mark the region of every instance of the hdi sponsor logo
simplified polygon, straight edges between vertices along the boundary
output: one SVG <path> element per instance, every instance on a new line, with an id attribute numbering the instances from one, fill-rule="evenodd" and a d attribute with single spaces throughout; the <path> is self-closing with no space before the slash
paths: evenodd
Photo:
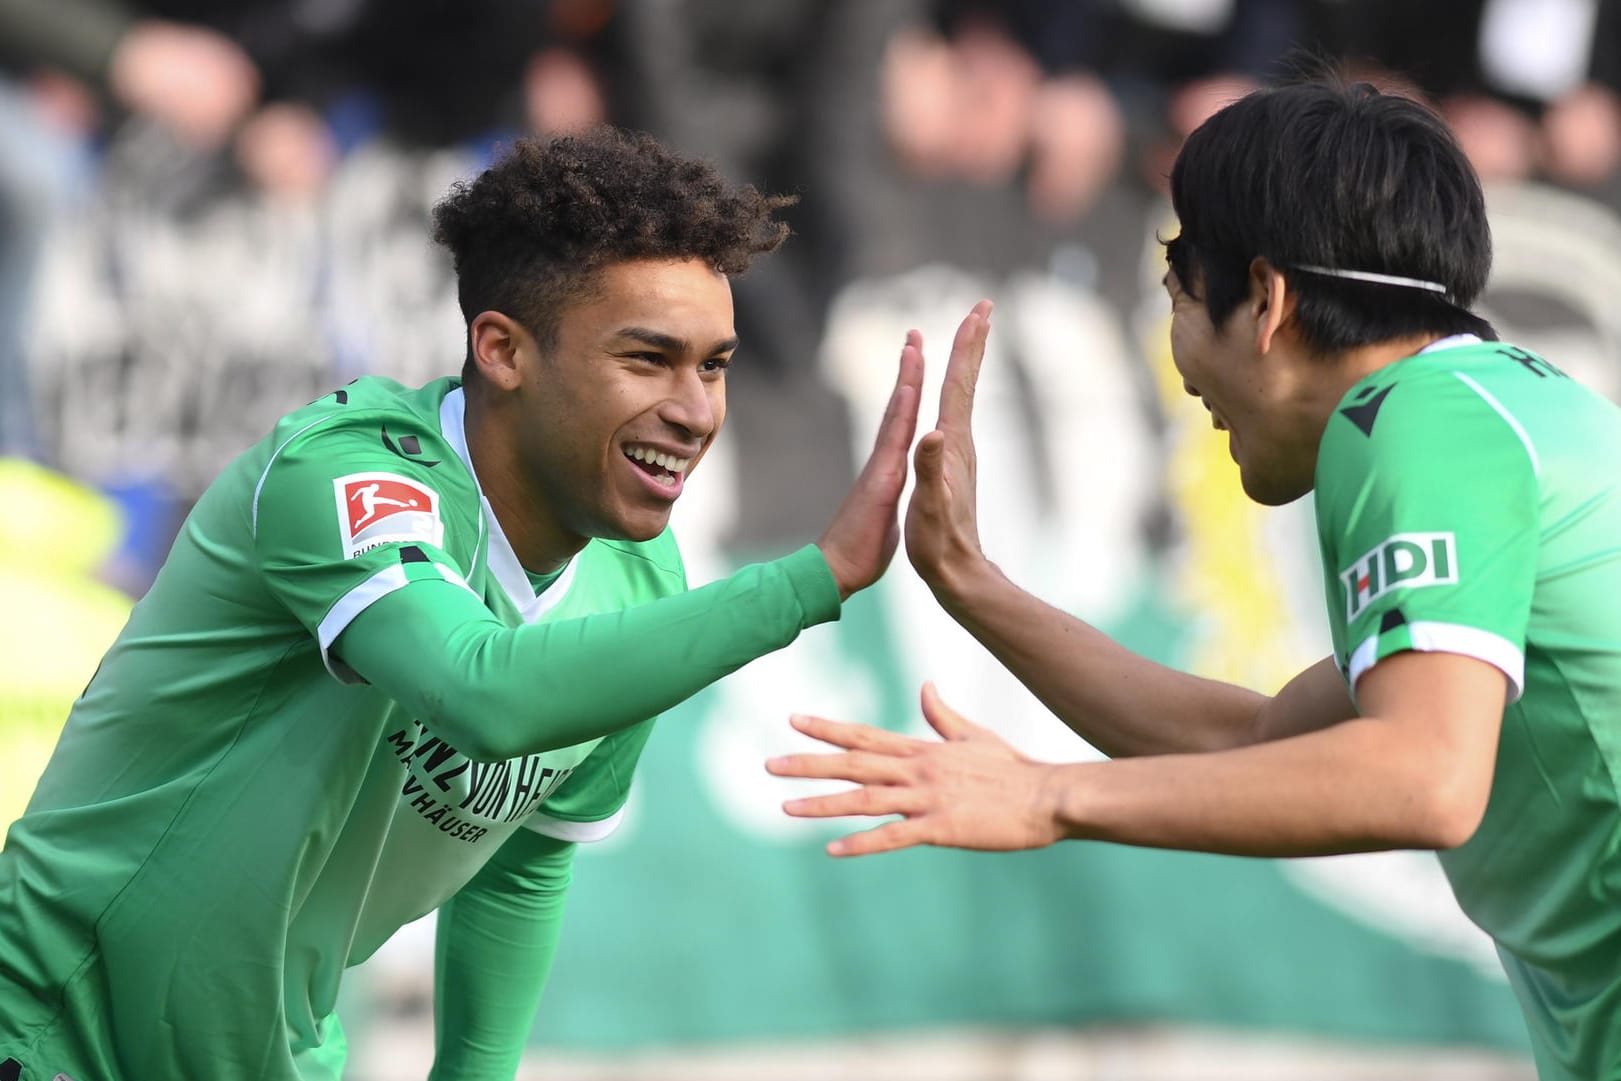
<path id="1" fill-rule="evenodd" d="M 1403 533 L 1394 535 L 1368 551 L 1339 573 L 1346 592 L 1346 618 L 1353 618 L 1372 601 L 1391 589 L 1453 584 L 1458 581 L 1455 534 L 1449 532 Z"/>

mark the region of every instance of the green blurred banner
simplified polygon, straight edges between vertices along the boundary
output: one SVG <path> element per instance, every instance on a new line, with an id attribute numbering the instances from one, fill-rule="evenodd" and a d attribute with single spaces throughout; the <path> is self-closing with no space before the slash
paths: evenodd
<path id="1" fill-rule="evenodd" d="M 1524 1048 L 1523 1023 L 1482 936 L 1463 924 L 1429 855 L 1413 853 L 1284 864 L 1077 843 L 1015 856 L 925 850 L 836 862 L 820 851 L 832 828 L 771 818 L 779 799 L 799 789 L 762 773 L 765 755 L 796 745 L 784 721 L 794 686 L 810 667 L 837 679 L 840 659 L 869 665 L 884 718 L 904 718 L 914 711 L 877 604 L 856 601 L 844 620 L 733 677 L 781 703 L 744 717 L 722 715 L 747 700 L 728 682 L 675 710 L 653 738 L 624 836 L 581 854 L 561 952 L 536 1030 L 537 1042 L 578 1049 L 807 1037 L 959 1024 L 1080 1025 L 1097 1022 L 1209 1023 L 1360 1039 Z"/>

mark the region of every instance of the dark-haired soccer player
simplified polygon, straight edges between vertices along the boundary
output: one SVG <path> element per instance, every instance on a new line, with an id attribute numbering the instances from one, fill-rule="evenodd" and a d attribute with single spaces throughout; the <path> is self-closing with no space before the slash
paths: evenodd
<path id="1" fill-rule="evenodd" d="M 1546 1081 L 1621 1080 L 1621 461 L 1621 411 L 1541 358 L 1503 343 L 1468 309 L 1487 281 L 1491 248 L 1480 187 L 1448 130 L 1423 106 L 1367 88 L 1309 84 L 1256 92 L 1218 113 L 1186 141 L 1171 176 L 1180 234 L 1167 244 L 1174 358 L 1188 393 L 1199 396 L 1228 438 L 1248 496 L 1281 505 L 1313 491 L 1334 652 L 1270 697 L 1156 666 L 1016 588 L 980 551 L 974 514 L 970 404 L 987 327 L 972 318 L 954 345 L 936 429 L 919 443 L 917 488 L 906 516 L 907 553 L 945 608 L 1077 732 L 1118 760 L 1057 766 L 1028 761 L 924 691 L 923 709 L 944 743 L 804 717 L 796 725 L 848 751 L 774 761 L 781 774 L 852 779 L 864 787 L 789 804 L 796 815 L 899 814 L 905 817 L 833 844 L 845 856 L 924 844 L 1011 850 L 1075 838 L 1268 857 L 1398 848 L 1435 848 L 1465 912 L 1494 938 L 1528 1021 L 1539 1071 Z"/>
<path id="2" fill-rule="evenodd" d="M 772 216 L 785 201 L 738 186 L 644 138 L 606 132 L 547 143 L 526 141 L 436 207 L 436 236 L 454 255 L 468 339 L 463 375 L 414 388 L 366 377 L 293 413 L 225 470 L 197 504 L 161 573 L 75 708 L 35 796 L 0 857 L 0 1080 L 337 1079 L 346 1046 L 334 1011 L 342 968 L 363 959 L 403 923 L 439 907 L 437 1079 L 512 1078 L 547 971 L 574 845 L 612 830 L 654 715 L 840 611 L 841 601 L 878 578 L 898 544 L 897 506 L 916 418 L 922 359 L 915 334 L 902 351 L 899 379 L 872 456 L 820 542 L 689 593 L 667 518 L 724 419 L 726 372 L 736 345 L 729 280 L 787 233 Z"/>

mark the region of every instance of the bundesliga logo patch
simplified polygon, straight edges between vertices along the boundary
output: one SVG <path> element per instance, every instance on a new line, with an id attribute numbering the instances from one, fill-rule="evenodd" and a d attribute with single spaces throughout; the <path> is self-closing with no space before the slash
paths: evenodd
<path id="1" fill-rule="evenodd" d="M 443 526 L 439 516 L 437 493 L 417 482 L 396 474 L 375 472 L 348 475 L 334 480 L 341 539 L 346 558 L 351 558 L 385 543 L 404 541 L 422 541 L 437 547 L 442 546 Z"/>

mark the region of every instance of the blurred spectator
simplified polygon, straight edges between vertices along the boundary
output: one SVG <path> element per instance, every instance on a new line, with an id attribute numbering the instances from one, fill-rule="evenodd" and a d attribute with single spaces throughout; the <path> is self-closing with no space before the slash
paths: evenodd
<path id="1" fill-rule="evenodd" d="M 159 119 L 185 141 L 206 150 L 219 147 L 258 98 L 260 77 L 245 52 L 225 35 L 200 26 L 170 21 L 105 0 L 0 0 L 0 61 L 22 71 L 55 70 L 84 81 L 121 109 Z"/>
<path id="2" fill-rule="evenodd" d="M 1294 0 L 1198 0 L 1181 4 L 1159 0 L 937 0 L 927 21 L 900 29 L 885 52 L 882 80 L 884 129 L 899 159 L 919 176 L 937 179 L 954 177 L 985 185 L 1005 184 L 1020 173 L 1030 209 L 1049 224 L 1069 225 L 1084 217 L 1116 175 L 1127 153 L 1128 120 L 1150 133 L 1144 173 L 1156 187 L 1179 141 L 1210 113 L 1257 83 L 1293 42 L 1302 23 Z"/>
<path id="3" fill-rule="evenodd" d="M 55 134 L 37 102 L 19 88 L 0 80 L 0 456 L 35 457 L 41 452 L 35 422 L 26 348 L 33 315 L 36 271 L 43 252 L 54 207 L 66 176 L 71 174 L 71 144 Z"/>
<path id="4" fill-rule="evenodd" d="M 1360 75 L 1410 82 L 1439 105 L 1477 170 L 1488 180 L 1520 180 L 1539 176 L 1573 188 L 1594 189 L 1615 178 L 1621 161 L 1621 4 L 1614 0 L 1450 0 L 1446 3 L 1417 4 L 1396 0 L 1319 0 L 1313 10 L 1319 34 Z"/>
<path id="5" fill-rule="evenodd" d="M 41 452 L 34 423 L 26 354 L 36 272 L 52 223 L 81 174 L 76 148 L 89 137 L 99 111 L 97 96 L 115 107 L 157 119 L 184 141 L 201 149 L 216 149 L 251 106 L 258 90 L 257 73 L 243 52 L 221 34 L 152 18 L 101 0 L 0 0 L 0 453 L 35 455 Z"/>
<path id="6" fill-rule="evenodd" d="M 1092 53 L 1103 19 L 1096 3 L 1055 4 L 1042 0 L 1011 3 L 950 2 L 937 5 L 931 23 L 901 27 L 884 51 L 881 85 L 884 130 L 899 160 L 918 176 L 931 179 L 957 178 L 986 186 L 1008 184 L 1022 171 L 1031 209 L 1047 220 L 1064 225 L 1083 217 L 1118 170 L 1125 144 L 1124 118 L 1111 91 L 1096 74 Z"/>

